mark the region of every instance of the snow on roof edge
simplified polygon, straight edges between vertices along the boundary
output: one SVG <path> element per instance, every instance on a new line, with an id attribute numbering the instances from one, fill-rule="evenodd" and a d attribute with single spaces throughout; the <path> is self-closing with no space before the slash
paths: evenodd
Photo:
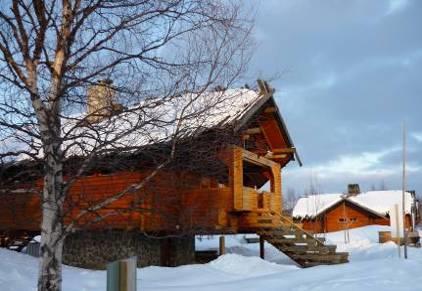
<path id="1" fill-rule="evenodd" d="M 344 199 L 352 203 L 381 216 L 386 216 L 389 212 L 391 207 L 395 204 L 401 204 L 402 190 L 391 190 L 389 191 L 370 191 L 359 194 L 355 196 L 345 197 L 345 195 L 340 193 L 326 194 L 312 195 L 307 197 L 303 197 L 299 199 L 294 208 L 292 213 L 292 217 L 297 218 L 312 218 L 319 215 L 328 209 Z M 406 192 L 405 203 L 405 213 L 411 213 L 412 197 L 411 193 Z M 382 199 L 380 199 L 380 195 L 383 195 Z"/>

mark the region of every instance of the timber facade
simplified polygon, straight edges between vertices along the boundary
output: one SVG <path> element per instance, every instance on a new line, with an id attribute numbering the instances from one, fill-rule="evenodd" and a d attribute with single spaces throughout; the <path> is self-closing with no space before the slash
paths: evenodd
<path id="1" fill-rule="evenodd" d="M 193 240 L 194 235 L 203 234 L 255 233 L 287 226 L 291 229 L 292 222 L 282 221 L 282 168 L 293 159 L 299 160 L 295 148 L 273 97 L 273 91 L 266 82 L 259 81 L 260 90 L 253 101 L 242 108 L 229 123 L 217 124 L 198 135 L 182 141 L 174 161 L 161 170 L 140 189 L 130 187 L 149 175 L 154 169 L 154 161 L 161 159 L 158 153 L 166 152 L 166 145 L 148 146 L 143 152 L 108 157 L 106 161 L 100 160 L 90 172 L 74 181 L 66 198 L 64 220 L 66 225 L 73 223 L 78 231 L 67 238 L 64 249 L 64 261 L 68 264 L 101 268 L 108 261 L 132 255 L 140 256 L 139 265 L 157 264 L 172 265 L 187 263 L 186 258 L 193 258 L 194 247 Z M 0 203 L 0 228 L 3 246 L 11 246 L 20 237 L 29 237 L 40 232 L 40 192 L 42 188 L 42 176 L 29 176 L 19 179 L 11 179 L 12 173 L 19 173 L 31 167 L 31 163 L 21 163 L 2 170 L 3 182 Z M 111 197 L 117 193 L 123 193 L 119 199 L 98 210 L 91 207 Z M 337 256 L 331 247 L 331 259 L 320 263 L 335 263 L 347 261 L 347 256 Z M 76 157 L 73 162 L 69 160 L 66 172 L 69 176 L 79 161 Z M 292 258 L 304 265 L 309 261 L 308 257 L 299 257 L 292 252 Z M 319 262 L 314 249 L 313 262 L 309 266 Z M 122 245 L 126 245 L 125 250 L 115 251 Z M 92 257 L 87 261 L 81 261 L 80 257 Z M 148 250 L 144 249 L 147 244 L 151 246 Z M 301 230 L 297 228 L 296 233 L 300 234 Z"/>
<path id="2" fill-rule="evenodd" d="M 387 217 L 378 215 L 368 210 L 350 202 L 344 200 L 334 206 L 313 218 L 305 218 L 301 220 L 295 220 L 304 229 L 313 233 L 325 233 L 343 230 L 370 225 L 389 225 L 390 221 Z"/>

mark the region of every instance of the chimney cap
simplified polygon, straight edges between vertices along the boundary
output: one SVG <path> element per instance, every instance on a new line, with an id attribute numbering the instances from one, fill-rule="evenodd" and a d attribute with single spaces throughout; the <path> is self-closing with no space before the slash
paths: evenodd
<path id="1" fill-rule="evenodd" d="M 353 195 L 357 195 L 361 193 L 360 191 L 360 187 L 359 184 L 348 184 L 347 189 L 347 193 L 349 196 Z"/>

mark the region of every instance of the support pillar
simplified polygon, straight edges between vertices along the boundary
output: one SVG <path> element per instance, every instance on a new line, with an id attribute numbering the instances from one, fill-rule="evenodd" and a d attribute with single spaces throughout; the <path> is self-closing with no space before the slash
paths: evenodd
<path id="1" fill-rule="evenodd" d="M 261 236 L 259 236 L 259 244 L 260 256 L 263 260 L 265 257 L 265 249 L 264 244 L 265 246 L 265 241 L 263 237 Z"/>
<path id="2" fill-rule="evenodd" d="M 219 239 L 219 255 L 221 255 L 225 254 L 225 238 L 224 236 L 220 236 Z"/>

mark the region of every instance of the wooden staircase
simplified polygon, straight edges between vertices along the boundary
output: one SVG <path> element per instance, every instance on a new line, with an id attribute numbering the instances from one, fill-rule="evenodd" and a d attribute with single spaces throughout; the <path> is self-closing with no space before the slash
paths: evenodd
<path id="1" fill-rule="evenodd" d="M 286 217 L 281 217 L 281 226 L 277 228 L 259 230 L 257 233 L 266 241 L 288 256 L 302 267 L 310 267 L 320 265 L 340 264 L 348 262 L 348 252 L 336 252 L 336 245 L 326 245 L 311 234 L 303 230 Z"/>
<path id="2" fill-rule="evenodd" d="M 21 252 L 32 240 L 36 235 L 39 235 L 39 232 L 36 232 L 16 231 L 14 232 L 0 232 L 0 247 L 6 248 L 10 250 L 15 250 L 13 251 Z"/>

